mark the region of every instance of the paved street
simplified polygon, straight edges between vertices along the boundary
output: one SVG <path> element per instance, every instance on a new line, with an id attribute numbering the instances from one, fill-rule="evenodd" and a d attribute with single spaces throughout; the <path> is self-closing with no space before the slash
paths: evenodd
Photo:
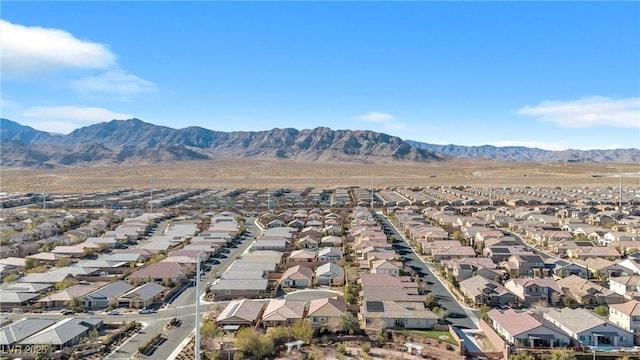
<path id="1" fill-rule="evenodd" d="M 419 275 L 421 280 L 427 282 L 429 293 L 433 294 L 438 298 L 439 306 L 447 310 L 449 313 L 447 320 L 451 322 L 453 326 L 464 328 L 474 329 L 477 328 L 476 322 L 479 316 L 477 310 L 461 306 L 440 280 L 434 275 L 434 271 L 431 266 L 423 261 L 414 251 L 389 220 L 379 213 L 378 216 L 381 220 L 383 225 L 390 229 L 394 244 L 394 248 L 402 258 L 405 265 L 413 269 Z"/>
<path id="2" fill-rule="evenodd" d="M 139 346 L 143 344 L 157 334 L 161 332 L 167 335 L 167 340 L 158 347 L 153 354 L 152 358 L 161 359 L 169 359 L 172 353 L 195 328 L 195 284 L 191 284 L 165 309 L 161 309 L 155 314 L 140 315 L 136 313 L 128 315 L 117 315 L 112 317 L 116 322 L 120 317 L 127 318 L 127 321 L 135 319 L 145 323 L 146 327 L 138 334 L 133 337 L 107 358 L 112 360 L 121 359 L 130 359 L 130 356 L 136 352 Z M 206 283 L 215 279 L 215 274 L 224 272 L 232 264 L 236 257 L 246 250 L 252 243 L 261 230 L 254 224 L 255 218 L 249 218 L 246 225 L 249 236 L 231 248 L 229 253 L 224 254 L 224 257 L 218 258 L 219 263 L 212 266 L 211 271 L 201 277 L 201 295 L 205 292 Z M 174 316 L 182 320 L 182 324 L 175 329 L 167 330 L 163 328 Z M 201 312 L 212 311 L 216 308 L 216 303 L 201 303 Z M 227 302 L 221 302 L 221 307 L 225 306 Z"/>

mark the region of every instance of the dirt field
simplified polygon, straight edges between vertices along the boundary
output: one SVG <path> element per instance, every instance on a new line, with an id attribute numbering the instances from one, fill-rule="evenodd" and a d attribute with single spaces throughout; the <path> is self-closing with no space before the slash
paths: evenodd
<path id="1" fill-rule="evenodd" d="M 248 160 L 226 159 L 219 160 L 148 165 L 127 165 L 104 167 L 54 169 L 50 170 L 16 169 L 0 169 L 0 190 L 12 192 L 40 192 L 55 193 L 88 192 L 127 188 L 139 189 L 160 188 L 274 188 L 287 187 L 294 188 L 319 187 L 330 188 L 356 186 L 365 187 L 407 186 L 456 185 L 488 186 L 491 177 L 493 186 L 618 186 L 618 173 L 623 172 L 623 187 L 640 187 L 640 168 L 637 164 L 523 163 L 501 163 L 479 160 L 459 160 L 437 163 L 390 163 L 386 164 L 306 162 L 282 160 Z"/>

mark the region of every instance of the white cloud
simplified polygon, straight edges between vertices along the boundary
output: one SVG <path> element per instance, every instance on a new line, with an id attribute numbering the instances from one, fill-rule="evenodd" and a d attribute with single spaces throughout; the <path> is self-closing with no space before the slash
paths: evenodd
<path id="1" fill-rule="evenodd" d="M 378 123 L 389 123 L 394 122 L 397 120 L 395 116 L 385 113 L 375 111 L 371 111 L 365 114 L 354 116 L 355 119 L 369 122 Z"/>
<path id="2" fill-rule="evenodd" d="M 2 65 L 3 76 L 30 76 L 64 68 L 104 69 L 114 66 L 116 62 L 116 56 L 103 44 L 78 39 L 71 34 L 63 30 L 38 27 L 29 27 L 0 20 L 0 61 Z"/>
<path id="3" fill-rule="evenodd" d="M 517 114 L 521 115 L 538 117 L 541 120 L 554 123 L 560 126 L 568 128 L 580 128 L 598 126 L 606 126 L 622 128 L 640 128 L 640 98 L 613 99 L 605 97 L 595 96 L 566 101 L 546 101 L 534 106 L 526 106 L 517 110 Z"/>
<path id="4" fill-rule="evenodd" d="M 133 115 L 114 112 L 107 109 L 95 107 L 63 106 L 56 106 L 54 107 L 34 107 L 24 110 L 21 114 L 21 123 L 31 126 L 39 130 L 60 133 L 68 133 L 80 127 L 116 119 L 121 120 L 130 119 L 136 117 Z"/>
<path id="5" fill-rule="evenodd" d="M 111 70 L 99 75 L 87 77 L 77 80 L 72 83 L 73 87 L 82 92 L 97 95 L 115 96 L 120 100 L 128 100 L 137 95 L 148 93 L 153 93 L 157 91 L 157 87 L 153 82 L 146 80 L 122 70 Z"/>

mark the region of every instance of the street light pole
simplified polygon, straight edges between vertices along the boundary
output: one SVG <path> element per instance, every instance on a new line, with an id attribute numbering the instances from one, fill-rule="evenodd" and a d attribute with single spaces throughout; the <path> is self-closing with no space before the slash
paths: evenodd
<path id="1" fill-rule="evenodd" d="M 200 255 L 198 252 L 196 259 L 197 262 L 196 267 L 196 296 L 195 317 L 196 315 L 195 324 L 195 336 L 194 351 L 196 360 L 201 360 L 200 353 L 200 303 L 199 299 L 200 293 Z"/>

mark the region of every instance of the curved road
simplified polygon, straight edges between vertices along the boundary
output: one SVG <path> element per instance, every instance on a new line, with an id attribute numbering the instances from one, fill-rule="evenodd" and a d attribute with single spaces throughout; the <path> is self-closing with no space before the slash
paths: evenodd
<path id="1" fill-rule="evenodd" d="M 393 249 L 400 255 L 405 266 L 412 268 L 419 276 L 421 280 L 428 284 L 428 292 L 436 296 L 440 307 L 446 309 L 450 315 L 446 319 L 451 322 L 452 326 L 463 328 L 474 329 L 478 328 L 477 323 L 479 316 L 478 310 L 462 306 L 434 273 L 432 267 L 416 254 L 404 237 L 384 215 L 377 213 L 376 215 L 380 220 L 382 226 L 387 228 L 393 240 Z"/>

